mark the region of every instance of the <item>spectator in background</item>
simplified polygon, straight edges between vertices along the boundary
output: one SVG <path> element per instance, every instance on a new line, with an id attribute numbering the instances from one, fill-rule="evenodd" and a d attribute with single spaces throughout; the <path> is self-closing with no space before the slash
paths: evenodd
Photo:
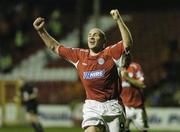
<path id="1" fill-rule="evenodd" d="M 14 40 L 16 47 L 18 50 L 16 51 L 21 52 L 23 52 L 25 50 L 25 46 L 27 42 L 28 39 L 26 35 L 24 35 L 23 31 L 19 29 L 17 29 L 16 33 L 15 31 L 15 36 Z"/>
<path id="2" fill-rule="evenodd" d="M 28 19 L 31 18 L 29 13 L 28 12 L 29 9 L 28 8 L 27 4 L 23 2 L 19 2 L 21 3 L 17 3 L 14 7 L 14 16 L 11 17 L 15 18 L 11 21 L 13 21 L 13 28 L 14 32 L 12 33 L 14 33 L 13 37 L 14 41 L 12 42 L 14 42 L 16 47 L 15 47 L 18 53 L 21 53 L 20 56 L 22 55 L 22 52 L 24 52 L 29 41 L 28 35 L 27 35 L 29 30 L 29 26 L 28 26 L 29 24 Z"/>
<path id="3" fill-rule="evenodd" d="M 3 51 L 1 46 L 0 48 L 0 72 L 2 73 L 6 73 L 10 71 L 11 71 L 12 67 L 12 63 L 13 63 L 12 57 L 9 53 L 4 50 Z"/>
<path id="4" fill-rule="evenodd" d="M 111 10 L 110 14 L 111 14 L 113 18 L 117 23 L 123 40 L 115 44 L 106 48 L 105 49 L 106 39 L 105 33 L 99 28 L 94 28 L 89 31 L 88 38 L 88 45 L 89 49 L 71 48 L 67 48 L 62 45 L 48 34 L 45 28 L 44 29 L 45 23 L 44 18 L 39 17 L 35 20 L 33 24 L 39 35 L 42 39 L 47 47 L 71 63 L 77 68 L 81 81 L 82 82 L 86 92 L 86 100 L 83 109 L 83 117 L 82 128 L 85 129 L 85 132 L 102 132 L 106 131 L 111 132 L 116 132 L 123 131 L 124 129 L 125 118 L 122 104 L 119 99 L 119 95 L 121 90 L 121 83 L 120 79 L 118 75 L 118 71 L 117 69 L 121 67 L 119 62 L 121 59 L 122 54 L 126 54 L 129 53 L 132 44 L 132 40 L 131 35 L 128 29 L 124 23 L 120 15 L 118 10 Z"/>
<path id="5" fill-rule="evenodd" d="M 29 123 L 30 123 L 35 131 L 36 132 L 44 132 L 43 128 L 39 121 L 38 116 L 38 100 L 37 102 L 38 89 L 32 84 L 26 81 L 24 77 L 19 77 L 18 82 L 19 87 L 20 85 L 20 92 L 18 96 L 20 96 L 22 104 L 25 107 L 26 111 L 26 118 L 28 122 Z"/>
<path id="6" fill-rule="evenodd" d="M 166 59 L 163 64 L 163 67 L 166 73 L 166 79 L 165 81 L 175 82 L 179 82 L 180 80 L 180 67 L 179 69 L 180 65 L 180 48 L 178 42 L 178 40 L 174 40 L 170 42 L 169 42 L 166 49 L 165 49 L 167 56 L 166 54 Z"/>
<path id="7" fill-rule="evenodd" d="M 4 14 L 0 14 L 0 72 L 2 73 L 6 73 L 10 71 L 11 71 L 12 67 L 13 60 L 12 57 L 10 50 L 11 49 L 10 44 L 10 26 L 5 17 L 4 18 Z"/>
<path id="8" fill-rule="evenodd" d="M 130 132 L 129 128 L 131 121 L 139 131 L 143 132 L 147 132 L 148 125 L 147 122 L 147 117 L 144 104 L 143 89 L 146 87 L 144 83 L 144 75 L 141 67 L 140 64 L 139 64 L 135 62 L 131 62 L 131 57 L 129 56 L 123 56 L 123 60 L 122 62 L 124 67 L 121 72 L 122 78 L 122 90 L 121 97 L 125 106 L 126 116 L 127 117 L 126 124 L 125 129 L 126 127 L 126 132 Z"/>
<path id="9" fill-rule="evenodd" d="M 162 62 L 162 67 L 164 70 L 164 75 L 160 80 L 154 87 L 158 87 L 155 89 L 157 89 L 154 94 L 151 94 L 152 105 L 156 106 L 167 107 L 171 106 L 172 107 L 179 106 L 180 104 L 179 88 L 180 88 L 180 66 L 180 49 L 178 39 L 176 39 L 169 42 L 163 51 L 162 58 L 163 64 Z M 170 98 L 163 98 L 165 97 L 172 97 Z"/>
<path id="10" fill-rule="evenodd" d="M 50 34 L 51 34 L 56 37 L 59 37 L 60 36 L 62 31 L 61 20 L 61 14 L 59 10 L 57 9 L 56 9 L 52 11 L 48 25 L 49 30 Z"/>

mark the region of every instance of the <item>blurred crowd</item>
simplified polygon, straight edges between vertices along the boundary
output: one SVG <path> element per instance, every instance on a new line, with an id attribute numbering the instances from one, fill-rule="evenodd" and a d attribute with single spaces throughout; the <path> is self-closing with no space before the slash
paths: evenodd
<path id="1" fill-rule="evenodd" d="M 158 82 L 152 86 L 155 88 L 153 95 L 150 95 L 151 105 L 156 106 L 173 106 L 180 106 L 180 66 L 180 44 L 177 39 L 170 41 L 166 46 L 162 55 L 163 61 L 162 66 L 164 74 L 161 78 L 159 78 Z"/>
<path id="2" fill-rule="evenodd" d="M 48 17 L 48 29 L 50 33 L 59 38 L 62 30 L 61 21 L 61 14 L 60 10 L 55 8 L 47 10 L 48 5 L 44 6 L 38 6 L 34 3 L 29 1 L 30 2 L 15 2 L 10 3 L 6 2 L 1 4 L 0 7 L 0 12 L 4 12 L 0 14 L 0 71 L 1 73 L 5 73 L 10 72 L 13 67 L 14 66 L 19 63 L 22 59 L 28 56 L 33 50 L 33 53 L 35 49 L 39 49 L 41 45 L 37 44 L 38 43 L 38 39 L 33 37 L 35 36 L 33 30 L 32 24 L 35 18 L 39 16 L 44 16 Z M 42 9 L 46 9 L 42 12 Z"/>

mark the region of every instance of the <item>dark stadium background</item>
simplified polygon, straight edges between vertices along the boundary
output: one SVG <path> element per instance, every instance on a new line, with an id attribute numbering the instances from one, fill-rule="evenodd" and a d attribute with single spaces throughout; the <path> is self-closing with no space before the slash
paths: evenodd
<path id="1" fill-rule="evenodd" d="M 147 87 L 145 91 L 146 105 L 147 107 L 176 108 L 180 107 L 180 29 L 179 25 L 180 21 L 180 3 L 176 0 L 167 1 L 161 0 L 100 0 L 99 8 L 95 8 L 95 4 L 98 0 L 48 0 L 44 1 L 40 0 L 35 1 L 31 0 L 21 1 L 8 1 L 2 0 L 0 6 L 0 80 L 13 80 L 17 78 L 12 73 L 15 67 L 16 68 L 25 60 L 45 47 L 37 34 L 33 28 L 32 24 L 36 17 L 41 16 L 45 18 L 47 23 L 47 29 L 53 36 L 59 40 L 63 39 L 76 28 L 78 31 L 78 47 L 87 47 L 83 40 L 84 36 L 83 32 L 84 30 L 84 26 L 91 16 L 95 16 L 90 19 L 96 19 L 96 24 L 98 24 L 98 17 L 106 15 L 109 15 L 110 10 L 115 8 L 119 9 L 120 13 L 125 16 L 130 16 L 130 20 L 126 21 L 126 23 L 132 34 L 134 43 L 132 52 L 134 60 L 139 62 L 142 66 L 145 74 L 145 79 Z M 41 104 L 50 104 L 63 105 L 69 104 L 72 108 L 75 102 L 83 102 L 85 96 L 83 88 L 79 81 L 58 79 L 43 80 L 39 79 L 32 79 L 33 77 L 29 79 L 38 86 L 39 92 L 38 99 Z M 47 63 L 43 68 L 44 70 L 49 69 L 71 68 L 73 66 L 61 59 L 54 59 L 51 54 L 51 53 L 47 52 Z M 48 25 L 51 20 L 52 13 L 56 8 L 60 14 L 58 20 L 61 26 L 59 34 L 53 34 L 53 32 Z M 120 34 L 117 27 L 113 25 L 110 29 L 106 30 L 107 40 L 112 43 L 120 40 Z M 10 100 L 13 94 L 9 88 L 7 98 Z"/>

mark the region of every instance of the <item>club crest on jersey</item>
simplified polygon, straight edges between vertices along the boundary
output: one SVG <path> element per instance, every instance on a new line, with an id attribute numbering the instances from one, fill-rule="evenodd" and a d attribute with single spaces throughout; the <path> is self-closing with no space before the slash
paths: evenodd
<path id="1" fill-rule="evenodd" d="M 84 72 L 83 74 L 83 78 L 86 79 L 91 79 L 104 77 L 104 75 L 105 71 L 103 70 L 95 70 L 97 71 L 92 71 Z"/>
<path id="2" fill-rule="evenodd" d="M 98 64 L 103 65 L 105 61 L 103 58 L 99 58 L 98 60 Z"/>

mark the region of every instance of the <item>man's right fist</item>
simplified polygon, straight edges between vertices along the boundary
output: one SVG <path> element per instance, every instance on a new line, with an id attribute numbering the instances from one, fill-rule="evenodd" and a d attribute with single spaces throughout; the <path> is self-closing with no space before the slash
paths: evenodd
<path id="1" fill-rule="evenodd" d="M 44 18 L 38 17 L 34 22 L 33 24 L 34 28 L 38 31 L 42 30 L 44 28 L 45 22 Z"/>

